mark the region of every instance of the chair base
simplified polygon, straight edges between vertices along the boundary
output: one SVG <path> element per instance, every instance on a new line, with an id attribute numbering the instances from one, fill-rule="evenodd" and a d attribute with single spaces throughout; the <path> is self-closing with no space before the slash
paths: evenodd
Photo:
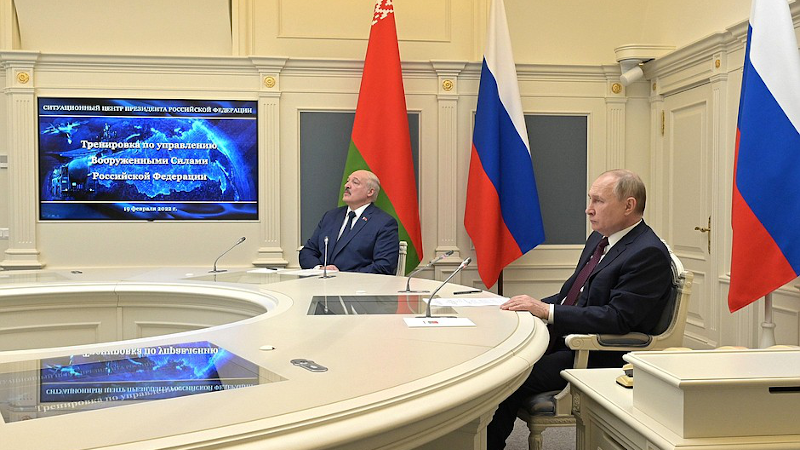
<path id="1" fill-rule="evenodd" d="M 576 427 L 576 422 L 574 417 L 552 417 L 550 421 L 544 421 L 541 423 L 535 422 L 533 425 L 529 423 L 530 436 L 529 437 L 529 450 L 543 450 L 543 443 L 542 432 L 549 427 Z"/>
<path id="2" fill-rule="evenodd" d="M 527 423 L 530 434 L 528 440 L 529 450 L 543 450 L 543 444 L 542 433 L 546 428 L 553 427 L 575 427 L 576 423 L 575 417 L 571 415 L 563 415 L 559 416 L 549 415 L 540 415 L 532 416 L 523 410 L 519 410 L 518 417 Z"/>

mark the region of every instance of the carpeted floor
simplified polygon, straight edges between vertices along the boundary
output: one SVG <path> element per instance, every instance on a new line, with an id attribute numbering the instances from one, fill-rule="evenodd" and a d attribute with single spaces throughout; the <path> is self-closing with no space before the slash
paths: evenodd
<path id="1" fill-rule="evenodd" d="M 575 450 L 575 427 L 556 427 L 546 429 L 543 433 L 543 450 Z M 528 450 L 528 437 L 529 433 L 526 423 L 518 419 L 515 424 L 514 430 L 506 443 L 506 450 Z"/>

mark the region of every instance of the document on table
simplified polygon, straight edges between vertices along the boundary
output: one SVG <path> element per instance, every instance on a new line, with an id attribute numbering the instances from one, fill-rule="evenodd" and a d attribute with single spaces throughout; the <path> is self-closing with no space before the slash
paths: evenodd
<path id="1" fill-rule="evenodd" d="M 262 273 L 276 273 L 280 271 L 283 271 L 284 269 L 277 268 L 261 267 L 263 268 L 251 269 L 253 270 L 248 270 L 247 273 L 257 273 L 255 274 Z"/>
<path id="2" fill-rule="evenodd" d="M 510 299 L 506 297 L 444 297 L 440 298 L 435 298 L 430 306 L 470 307 L 485 306 L 499 306 Z M 423 301 L 428 302 L 429 298 L 425 298 Z"/>
<path id="3" fill-rule="evenodd" d="M 427 327 L 471 327 L 476 325 L 470 319 L 462 317 L 417 317 L 413 318 L 403 318 L 408 327 L 412 328 Z"/>
<path id="4" fill-rule="evenodd" d="M 324 271 L 321 269 L 299 269 L 297 270 L 290 270 L 281 272 L 282 275 L 289 275 L 308 276 L 323 275 Z M 328 275 L 335 275 L 338 271 L 328 270 Z"/>

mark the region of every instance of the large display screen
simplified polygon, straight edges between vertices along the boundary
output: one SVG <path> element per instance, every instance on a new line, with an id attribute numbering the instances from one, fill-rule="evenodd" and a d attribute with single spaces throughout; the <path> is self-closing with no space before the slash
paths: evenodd
<path id="1" fill-rule="evenodd" d="M 111 99 L 84 98 L 38 98 L 40 209 L 40 220 L 258 220 L 258 134 L 256 101 Z"/>

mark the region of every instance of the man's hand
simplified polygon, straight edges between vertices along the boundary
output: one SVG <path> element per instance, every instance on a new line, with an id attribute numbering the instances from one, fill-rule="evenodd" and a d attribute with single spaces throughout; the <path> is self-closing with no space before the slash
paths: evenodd
<path id="1" fill-rule="evenodd" d="M 329 265 L 325 268 L 329 271 L 338 271 L 339 269 L 334 265 Z"/>
<path id="2" fill-rule="evenodd" d="M 547 321 L 549 314 L 549 304 L 540 301 L 527 295 L 518 295 L 511 298 L 499 307 L 503 310 L 518 311 L 528 311 L 535 316 Z"/>

